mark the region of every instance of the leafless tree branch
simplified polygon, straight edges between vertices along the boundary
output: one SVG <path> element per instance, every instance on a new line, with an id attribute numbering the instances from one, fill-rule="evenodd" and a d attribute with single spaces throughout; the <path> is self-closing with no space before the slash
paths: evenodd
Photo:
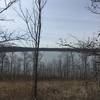
<path id="1" fill-rule="evenodd" d="M 64 45 L 64 47 L 77 48 L 77 47 L 80 48 L 84 48 L 82 49 L 86 48 L 88 49 L 92 48 L 90 49 L 97 48 L 99 45 L 97 39 L 98 35 L 96 38 L 91 39 L 89 38 L 85 41 L 80 40 L 76 38 L 76 37 L 72 35 L 72 37 L 78 42 L 73 44 L 71 43 L 73 42 L 67 43 L 67 40 L 60 39 L 60 42 L 58 44 L 63 47 Z"/>
<path id="2" fill-rule="evenodd" d="M 5 11 L 13 5 L 17 0 L 11 0 L 13 1 L 10 0 L 8 4 L 6 0 L 4 1 L 5 3 L 5 7 L 0 10 L 0 14 L 1 13 Z"/>
<path id="3" fill-rule="evenodd" d="M 91 4 L 88 8 L 87 6 L 88 10 L 89 10 L 93 13 L 96 14 L 100 14 L 100 0 L 91 0 Z"/>

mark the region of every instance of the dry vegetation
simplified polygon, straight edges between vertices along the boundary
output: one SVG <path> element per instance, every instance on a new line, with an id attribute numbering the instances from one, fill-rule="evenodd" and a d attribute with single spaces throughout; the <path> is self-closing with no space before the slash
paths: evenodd
<path id="1" fill-rule="evenodd" d="M 94 82 L 89 82 L 87 87 L 85 87 L 82 81 L 42 81 L 38 82 L 38 100 L 100 100 L 100 87 Z M 31 92 L 32 84 L 31 82 L 19 81 L 13 82 L 13 81 L 11 82 L 0 82 L 0 100 L 31 100 Z"/>

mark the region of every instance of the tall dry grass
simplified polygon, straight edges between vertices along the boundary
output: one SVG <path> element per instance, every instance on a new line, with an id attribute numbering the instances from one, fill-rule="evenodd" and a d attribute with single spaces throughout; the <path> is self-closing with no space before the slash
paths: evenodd
<path id="1" fill-rule="evenodd" d="M 82 81 L 39 81 L 38 84 L 38 100 L 100 100 L 100 88 L 95 82 L 91 82 L 89 80 L 87 86 L 86 86 L 83 85 L 84 82 Z M 32 82 L 26 81 L 15 81 L 9 82 L 11 81 L 7 82 L 9 81 L 5 82 L 0 82 L 0 100 L 31 100 Z"/>

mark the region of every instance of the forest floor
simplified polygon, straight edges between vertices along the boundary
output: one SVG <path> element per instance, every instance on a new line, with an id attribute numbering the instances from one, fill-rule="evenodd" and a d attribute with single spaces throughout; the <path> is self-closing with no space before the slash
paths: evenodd
<path id="1" fill-rule="evenodd" d="M 38 100 L 100 100 L 100 86 L 97 85 L 96 82 L 92 82 L 88 81 L 87 86 L 84 85 L 84 81 L 39 81 L 38 84 Z M 31 95 L 32 95 L 31 91 L 32 93 L 32 82 L 28 81 L 4 81 L 0 82 L 0 100 L 32 100 Z"/>

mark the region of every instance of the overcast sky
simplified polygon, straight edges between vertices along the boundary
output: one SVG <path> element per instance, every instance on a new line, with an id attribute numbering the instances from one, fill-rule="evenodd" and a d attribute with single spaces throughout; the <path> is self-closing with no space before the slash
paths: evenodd
<path id="1" fill-rule="evenodd" d="M 58 46 L 57 43 L 59 40 L 59 38 L 62 38 L 68 40 L 66 41 L 71 41 L 73 40 L 70 34 L 75 36 L 80 39 L 85 39 L 89 36 L 91 37 L 99 31 L 100 31 L 100 15 L 96 15 L 90 12 L 87 8 L 90 4 L 89 0 L 48 0 L 48 1 L 43 11 L 42 22 L 43 26 L 42 27 L 41 42 L 41 46 L 44 47 L 48 46 L 49 47 L 53 47 Z M 10 10 L 5 13 L 4 13 L 1 15 L 0 16 L 3 16 L 11 19 L 15 19 L 14 22 L 0 22 L 0 26 L 6 26 L 1 28 L 5 29 L 12 29 L 16 30 L 21 31 L 25 28 L 25 24 L 22 21 L 12 9 L 8 9 Z M 24 6 L 29 7 L 31 6 L 31 3 L 28 2 L 32 0 L 23 0 L 24 2 Z"/>

